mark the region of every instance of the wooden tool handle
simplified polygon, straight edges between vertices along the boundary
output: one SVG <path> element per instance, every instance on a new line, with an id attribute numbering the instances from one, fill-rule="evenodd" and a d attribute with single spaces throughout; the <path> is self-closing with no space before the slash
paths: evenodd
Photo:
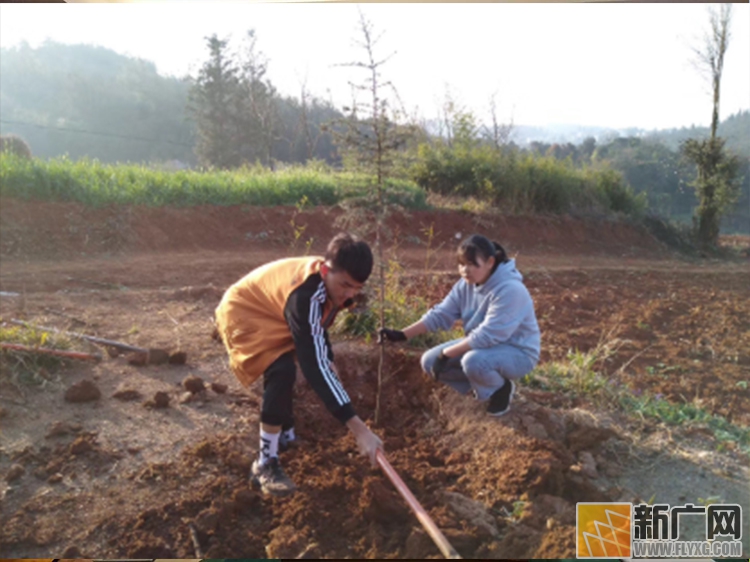
<path id="1" fill-rule="evenodd" d="M 376 453 L 376 460 L 380 466 L 415 514 L 422 525 L 438 547 L 445 558 L 452 559 L 458 559 L 462 558 L 452 546 L 405 484 L 390 464 L 380 449 Z"/>

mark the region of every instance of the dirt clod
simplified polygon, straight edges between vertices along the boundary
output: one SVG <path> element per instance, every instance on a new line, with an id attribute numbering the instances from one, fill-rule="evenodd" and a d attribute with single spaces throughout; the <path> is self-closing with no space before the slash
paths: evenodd
<path id="1" fill-rule="evenodd" d="M 137 351 L 129 353 L 126 357 L 129 364 L 135 366 L 145 366 L 148 362 L 149 357 L 148 352 L 141 352 Z"/>
<path id="2" fill-rule="evenodd" d="M 121 385 L 113 394 L 112 397 L 119 400 L 124 401 L 133 401 L 138 400 L 142 398 L 142 394 L 138 390 L 126 387 Z"/>
<path id="3" fill-rule="evenodd" d="M 88 436 L 80 436 L 74 440 L 71 444 L 69 448 L 69 452 L 74 455 L 81 454 L 93 450 L 94 446 L 91 440 Z"/>
<path id="4" fill-rule="evenodd" d="M 174 365 L 184 365 L 187 360 L 187 353 L 183 351 L 177 351 L 170 354 L 168 359 L 168 363 Z"/>
<path id="5" fill-rule="evenodd" d="M 560 497 L 541 494 L 525 505 L 521 517 L 521 522 L 530 527 L 537 529 L 549 528 L 556 524 L 571 525 L 575 523 L 575 508 L 573 504 Z M 555 522 L 549 523 L 550 519 Z"/>
<path id="6" fill-rule="evenodd" d="M 478 529 L 481 534 L 491 537 L 497 537 L 499 533 L 495 519 L 481 502 L 476 501 L 461 494 L 453 492 L 445 492 L 443 496 L 446 502 L 459 517 Z"/>
<path id="7" fill-rule="evenodd" d="M 592 454 L 588 451 L 584 451 L 579 454 L 579 461 L 582 473 L 586 476 L 591 479 L 598 479 L 599 475 L 597 469 L 597 464 Z"/>
<path id="8" fill-rule="evenodd" d="M 51 484 L 60 483 L 63 479 L 63 475 L 60 473 L 55 473 L 47 478 L 47 482 Z"/>
<path id="9" fill-rule="evenodd" d="M 213 508 L 209 508 L 200 512 L 195 519 L 195 526 L 200 533 L 205 534 L 213 534 L 219 526 L 220 521 L 219 512 Z"/>
<path id="10" fill-rule="evenodd" d="M 70 545 L 63 551 L 62 556 L 63 559 L 73 560 L 82 558 L 81 552 L 77 546 Z"/>
<path id="11" fill-rule="evenodd" d="M 194 449 L 193 453 L 196 457 L 204 459 L 216 455 L 215 451 L 210 441 L 205 441 L 198 444 Z"/>
<path id="12" fill-rule="evenodd" d="M 168 363 L 170 359 L 169 353 L 161 349 L 149 349 L 147 362 L 151 365 L 160 365 Z"/>
<path id="13" fill-rule="evenodd" d="M 8 482 L 12 482 L 18 480 L 24 475 L 25 471 L 23 465 L 19 464 L 13 464 L 10 468 L 6 474 L 5 480 Z"/>
<path id="14" fill-rule="evenodd" d="M 85 379 L 74 384 L 66 390 L 64 397 L 67 402 L 79 403 L 97 400 L 101 397 L 101 392 L 97 385 L 93 381 Z"/>
<path id="15" fill-rule="evenodd" d="M 48 438 L 70 434 L 71 430 L 68 424 L 63 421 L 57 420 L 50 425 L 47 433 L 45 437 Z"/>
<path id="16" fill-rule="evenodd" d="M 221 383 L 212 382 L 210 386 L 213 391 L 218 394 L 222 394 L 226 393 L 228 389 L 228 385 Z"/>
<path id="17" fill-rule="evenodd" d="M 162 391 L 157 391 L 154 395 L 152 399 L 145 402 L 144 406 L 151 408 L 155 408 L 160 409 L 169 407 L 170 397 L 166 392 Z"/>
<path id="18" fill-rule="evenodd" d="M 565 419 L 565 423 L 567 430 L 566 441 L 571 452 L 577 452 L 587 449 L 591 449 L 595 447 L 599 444 L 616 435 L 611 423 L 607 418 L 601 419 L 584 410 L 576 409 L 568 413 Z"/>
<path id="19" fill-rule="evenodd" d="M 201 392 L 205 390 L 205 384 L 202 378 L 194 375 L 190 375 L 182 380 L 182 386 L 188 391 L 192 393 L 196 393 Z"/>

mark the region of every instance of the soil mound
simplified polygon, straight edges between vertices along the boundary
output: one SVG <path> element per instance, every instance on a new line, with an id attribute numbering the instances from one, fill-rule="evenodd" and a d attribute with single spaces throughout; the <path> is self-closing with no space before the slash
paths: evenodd
<path id="1" fill-rule="evenodd" d="M 308 242 L 317 248 L 346 226 L 341 208 L 318 208 L 300 212 L 295 207 L 205 206 L 182 208 L 159 208 L 128 206 L 94 208 L 75 203 L 25 201 L 5 198 L 0 205 L 0 257 L 51 258 L 90 256 L 104 254 L 155 252 L 180 252 L 200 250 L 234 251 L 261 247 L 302 251 Z M 407 246 L 453 247 L 461 237 L 473 233 L 485 234 L 503 244 L 510 253 L 551 252 L 567 255 L 577 253 L 619 255 L 658 255 L 664 249 L 645 229 L 620 221 L 605 219 L 578 219 L 566 216 L 505 216 L 494 214 L 481 215 L 462 211 L 414 211 L 407 213 L 394 213 L 388 220 L 387 228 L 393 242 Z M 183 298 L 188 289 L 174 296 Z"/>

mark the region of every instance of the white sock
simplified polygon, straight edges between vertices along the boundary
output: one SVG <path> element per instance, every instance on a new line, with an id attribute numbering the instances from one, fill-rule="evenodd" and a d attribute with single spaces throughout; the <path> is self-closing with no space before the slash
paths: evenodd
<path id="1" fill-rule="evenodd" d="M 261 428 L 260 435 L 260 444 L 259 457 L 261 464 L 266 464 L 272 457 L 278 457 L 278 449 L 280 433 L 271 434 L 266 432 Z"/>
<path id="2" fill-rule="evenodd" d="M 281 441 L 287 443 L 296 439 L 295 430 L 294 432 L 294 427 L 288 429 L 281 432 Z"/>

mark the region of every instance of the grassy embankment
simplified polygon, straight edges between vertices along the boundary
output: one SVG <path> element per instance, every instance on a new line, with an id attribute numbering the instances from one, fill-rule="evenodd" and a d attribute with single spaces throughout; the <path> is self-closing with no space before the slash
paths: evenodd
<path id="1" fill-rule="evenodd" d="M 259 206 L 294 205 L 304 199 L 311 205 L 333 205 L 347 198 L 364 195 L 368 188 L 368 178 L 360 174 L 301 167 L 289 168 L 274 172 L 269 170 L 251 168 L 228 171 L 162 171 L 138 165 L 110 165 L 87 160 L 73 161 L 63 158 L 46 161 L 37 159 L 26 160 L 5 154 L 0 157 L 0 196 L 28 199 L 76 202 L 93 206 L 118 205 L 175 206 L 181 207 L 201 205 L 254 205 Z M 387 190 L 390 201 L 411 208 L 426 207 L 424 192 L 412 182 L 401 180 L 388 181 Z"/>

